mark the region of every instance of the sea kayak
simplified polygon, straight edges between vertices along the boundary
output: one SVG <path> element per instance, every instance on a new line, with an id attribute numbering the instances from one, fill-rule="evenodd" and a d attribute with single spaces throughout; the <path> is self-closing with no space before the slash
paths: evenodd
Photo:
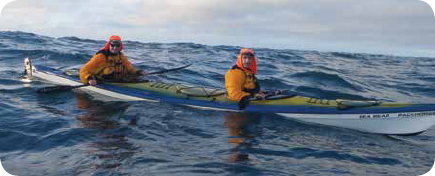
<path id="1" fill-rule="evenodd" d="M 167 83 L 147 81 L 142 82 L 124 83 L 102 83 L 95 86 L 88 86 L 80 87 L 79 89 L 124 101 L 161 101 L 204 109 L 244 112 L 251 112 L 274 113 L 293 119 L 308 122 L 352 129 L 364 132 L 397 135 L 407 135 L 418 134 L 426 130 L 435 125 L 435 104 L 415 104 L 390 102 L 370 101 L 344 100 L 339 99 L 333 100 L 320 99 L 311 97 L 306 97 L 295 94 L 291 95 L 280 95 L 272 96 L 265 100 L 252 100 L 250 104 L 244 109 L 240 110 L 238 106 L 238 102 L 227 99 L 225 90 L 221 89 L 198 86 L 176 83 Z M 48 81 L 55 84 L 73 86 L 82 85 L 77 75 L 70 75 L 60 70 L 38 65 L 32 65 L 31 61 L 27 58 L 24 60 L 25 72 L 29 78 L 37 78 Z"/>

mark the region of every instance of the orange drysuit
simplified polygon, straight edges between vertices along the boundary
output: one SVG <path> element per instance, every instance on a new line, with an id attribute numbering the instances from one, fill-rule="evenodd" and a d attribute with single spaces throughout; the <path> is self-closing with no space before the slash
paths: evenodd
<path id="1" fill-rule="evenodd" d="M 227 91 L 227 96 L 230 100 L 239 101 L 244 97 L 248 96 L 252 97 L 260 91 L 260 86 L 255 76 L 256 72 L 256 60 L 253 51 L 250 49 L 241 49 L 240 53 L 237 57 L 237 61 L 235 65 L 226 73 L 225 78 L 225 87 Z M 242 54 L 247 53 L 252 54 L 253 59 L 251 64 L 249 68 L 244 68 L 242 62 Z"/>

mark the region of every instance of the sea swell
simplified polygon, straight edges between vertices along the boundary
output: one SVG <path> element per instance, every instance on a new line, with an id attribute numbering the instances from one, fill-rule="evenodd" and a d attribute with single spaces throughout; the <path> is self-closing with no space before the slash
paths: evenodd
<path id="1" fill-rule="evenodd" d="M 101 101 L 79 91 L 39 95 L 35 90 L 52 84 L 38 80 L 26 81 L 23 77 L 23 59 L 28 57 L 36 64 L 66 70 L 79 68 L 90 59 L 95 52 L 104 45 L 105 41 L 79 38 L 74 36 L 55 38 L 30 33 L 1 31 L 0 36 L 0 133 L 0 157 L 6 170 L 15 175 L 313 175 L 422 175 L 431 168 L 435 154 L 435 130 L 432 128 L 418 136 L 406 137 L 392 137 L 327 126 L 304 123 L 288 119 L 275 114 L 262 113 L 252 114 L 202 110 L 163 102 L 125 102 Z M 286 89 L 305 95 L 320 98 L 332 98 L 430 103 L 435 102 L 435 74 L 433 70 L 435 58 L 417 57 L 404 57 L 355 53 L 306 51 L 283 49 L 254 48 L 258 59 L 258 78 L 263 89 Z M 224 88 L 224 73 L 234 65 L 240 46 L 213 46 L 191 43 L 146 43 L 134 41 L 124 41 L 125 47 L 123 52 L 136 67 L 149 71 L 153 71 L 190 64 L 191 66 L 174 73 L 148 76 L 152 80 Z"/>

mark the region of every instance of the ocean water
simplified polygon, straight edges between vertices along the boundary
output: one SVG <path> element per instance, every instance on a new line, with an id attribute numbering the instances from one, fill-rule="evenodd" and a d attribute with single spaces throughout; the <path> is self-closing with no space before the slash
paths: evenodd
<path id="1" fill-rule="evenodd" d="M 273 114 L 261 113 L 253 114 L 203 110 L 167 103 L 102 101 L 84 93 L 70 91 L 52 94 L 36 94 L 36 90 L 51 84 L 36 80 L 27 83 L 22 80 L 23 59 L 27 57 L 37 64 L 65 70 L 79 68 L 106 42 L 74 37 L 53 38 L 30 33 L 1 31 L 0 37 L 0 157 L 3 166 L 9 173 L 20 176 L 45 175 L 191 175 L 259 176 L 268 175 L 401 175 L 408 176 L 424 174 L 431 169 L 435 158 L 435 126 L 417 136 L 391 136 L 366 133 L 340 128 L 302 123 Z M 264 89 L 288 89 L 308 95 L 326 98 L 373 99 L 418 103 L 435 103 L 435 58 L 394 56 L 335 52 L 325 52 L 255 48 L 258 60 L 258 77 Z M 193 65 L 180 71 L 148 77 L 157 81 L 186 83 L 223 88 L 225 72 L 234 64 L 240 46 L 210 46 L 192 43 L 144 43 L 133 41 L 125 41 L 123 51 L 135 66 L 148 71 L 153 71 L 189 64 Z"/>

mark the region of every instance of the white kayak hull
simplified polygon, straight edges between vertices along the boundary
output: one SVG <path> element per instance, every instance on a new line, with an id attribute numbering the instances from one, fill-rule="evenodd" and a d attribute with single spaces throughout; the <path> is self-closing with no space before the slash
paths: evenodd
<path id="1" fill-rule="evenodd" d="M 428 111 L 424 112 L 409 112 L 395 113 L 373 114 L 297 114 L 277 113 L 280 115 L 288 118 L 295 119 L 301 121 L 319 124 L 339 127 L 357 130 L 359 131 L 373 133 L 397 135 L 407 135 L 420 133 L 425 131 L 434 125 L 435 121 L 435 111 Z"/>

